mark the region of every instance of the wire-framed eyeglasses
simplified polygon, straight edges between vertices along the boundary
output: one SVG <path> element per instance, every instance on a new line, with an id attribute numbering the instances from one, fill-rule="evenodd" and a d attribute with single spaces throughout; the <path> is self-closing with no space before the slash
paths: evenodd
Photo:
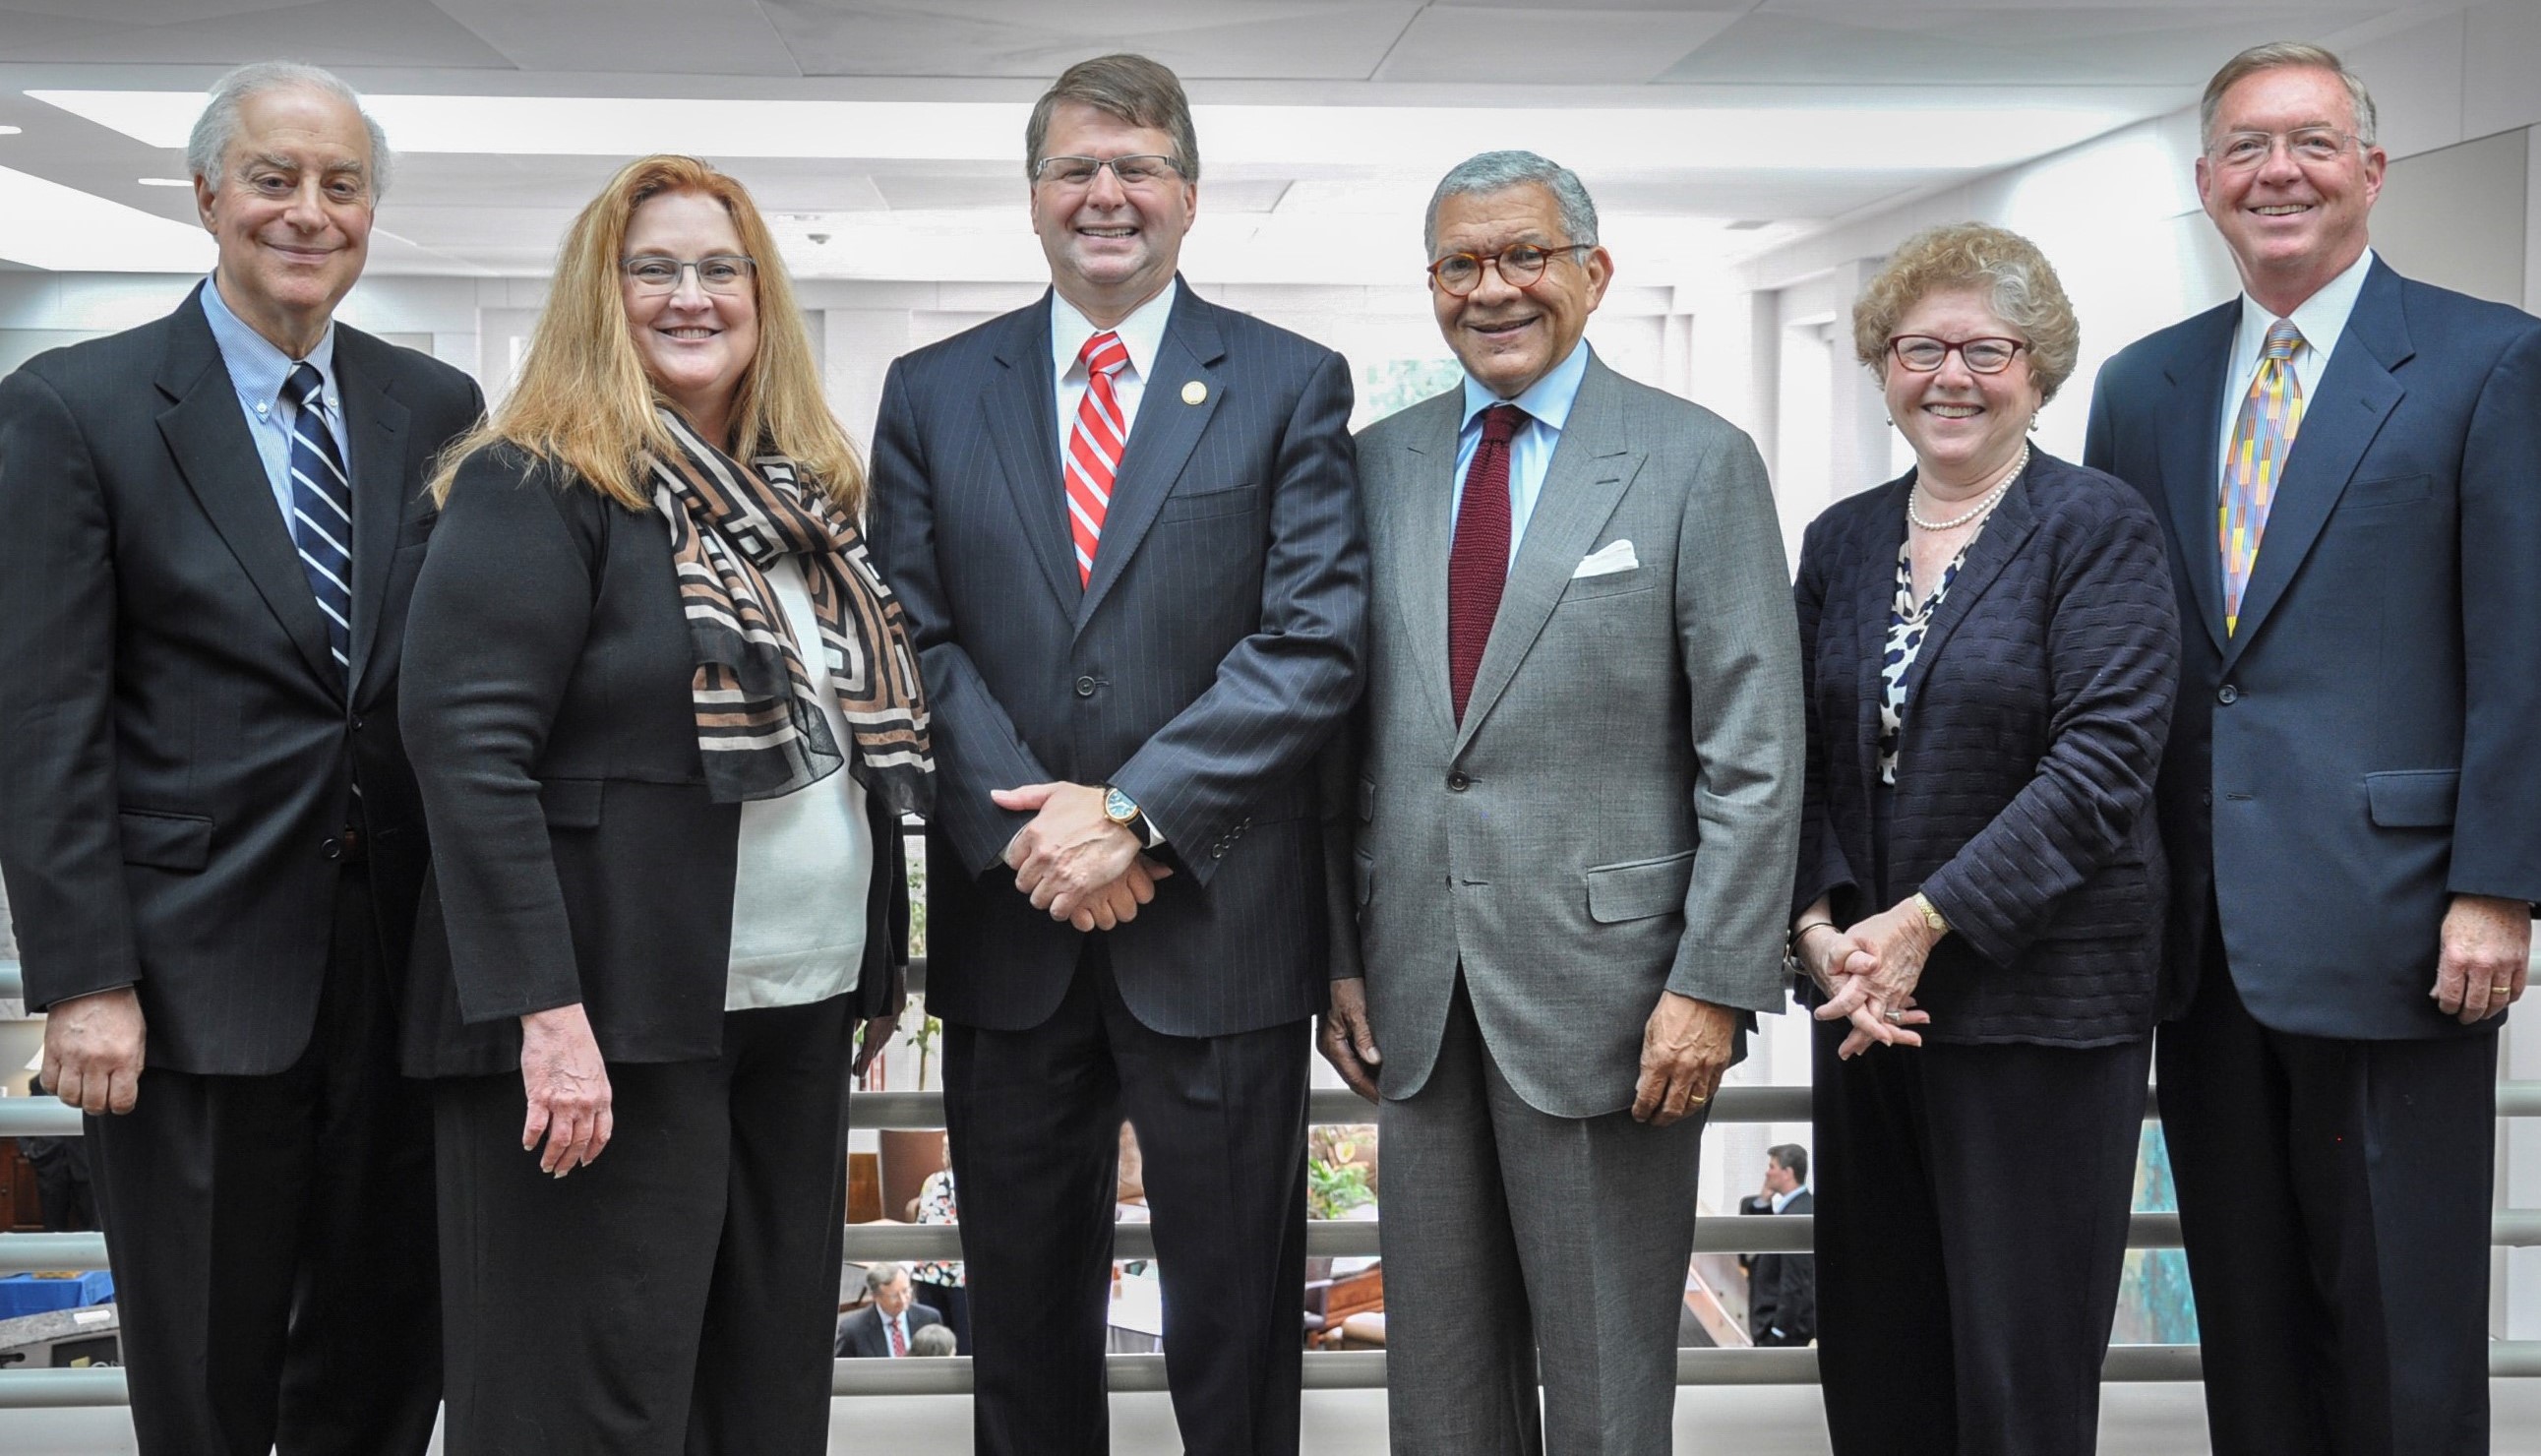
<path id="1" fill-rule="evenodd" d="M 1938 372 L 1951 353 L 1957 353 L 1966 369 L 1974 374 L 1989 375 L 2002 373 L 2019 353 L 2030 346 L 2024 341 L 2005 337 L 1981 336 L 1960 340 L 1947 340 L 1930 335 L 1901 334 L 1889 339 L 1888 348 L 1900 366 L 1915 374 Z"/>
<path id="2" fill-rule="evenodd" d="M 1525 289 L 1541 279 L 1551 258 L 1559 254 L 1574 255 L 1595 246 L 1586 244 L 1559 245 L 1550 248 L 1520 243 L 1488 255 L 1460 252 L 1448 254 L 1428 263 L 1426 271 L 1438 287 L 1451 296 L 1462 297 L 1470 294 L 1480 285 L 1486 265 L 1495 267 L 1503 281 L 1515 288 Z"/>
<path id="3" fill-rule="evenodd" d="M 647 296 L 672 293 L 678 290 L 684 272 L 694 269 L 700 289 L 710 294 L 733 295 L 749 292 L 755 273 L 755 260 L 748 255 L 723 254 L 688 260 L 660 255 L 645 255 L 626 258 L 621 265 L 624 276 L 637 294 Z"/>
<path id="4" fill-rule="evenodd" d="M 1068 155 L 1045 157 L 1036 164 L 1033 176 L 1035 182 L 1076 190 L 1091 187 L 1102 171 L 1109 169 L 1123 188 L 1135 189 L 1180 179 L 1182 172 L 1175 160 L 1164 155 L 1144 154 L 1108 158 Z"/>
<path id="5" fill-rule="evenodd" d="M 2217 137 L 2209 150 L 2209 156 L 2217 167 L 2236 173 L 2255 170 L 2273 156 L 2281 140 L 2291 158 L 2300 165 L 2328 165 L 2341 159 L 2359 140 L 2350 134 L 2326 125 L 2297 128 L 2281 134 L 2254 130 L 2230 132 Z"/>

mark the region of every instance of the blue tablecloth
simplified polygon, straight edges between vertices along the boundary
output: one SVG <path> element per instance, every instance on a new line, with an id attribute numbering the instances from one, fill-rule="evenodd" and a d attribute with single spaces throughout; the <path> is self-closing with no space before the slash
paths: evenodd
<path id="1" fill-rule="evenodd" d="M 107 1302 L 114 1296 L 112 1280 L 109 1272 L 102 1270 L 62 1275 L 38 1275 L 22 1274 L 0 1278 L 0 1318 L 11 1318 Z"/>

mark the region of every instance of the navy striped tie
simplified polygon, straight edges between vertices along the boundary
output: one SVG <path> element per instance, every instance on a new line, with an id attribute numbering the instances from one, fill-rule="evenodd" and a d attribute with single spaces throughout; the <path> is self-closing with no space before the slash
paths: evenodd
<path id="1" fill-rule="evenodd" d="M 325 417 L 324 382 L 315 367 L 305 362 L 295 365 L 285 389 L 296 404 L 290 458 L 293 534 L 304 572 L 327 624 L 330 652 L 340 674 L 349 674 L 351 498 L 347 472 Z"/>

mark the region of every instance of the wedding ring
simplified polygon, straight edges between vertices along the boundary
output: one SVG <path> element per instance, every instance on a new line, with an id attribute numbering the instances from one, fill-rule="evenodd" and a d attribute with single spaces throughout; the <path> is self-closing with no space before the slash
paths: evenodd
<path id="1" fill-rule="evenodd" d="M 1902 1013 L 1894 1009 L 1883 1012 L 1884 1019 L 1890 1024 L 1902 1024 Z"/>
<path id="2" fill-rule="evenodd" d="M 2507 993 L 2511 988 L 2511 983 L 2492 983 L 2492 993 Z"/>

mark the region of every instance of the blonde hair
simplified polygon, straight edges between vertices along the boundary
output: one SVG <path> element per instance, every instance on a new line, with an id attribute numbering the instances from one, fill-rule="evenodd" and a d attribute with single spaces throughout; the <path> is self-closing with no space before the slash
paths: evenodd
<path id="1" fill-rule="evenodd" d="M 2025 336 L 2030 369 L 2044 400 L 2052 400 L 2076 367 L 2080 340 L 2079 323 L 2052 265 L 2032 242 L 2017 233 L 1988 224 L 1969 222 L 1929 228 L 1905 240 L 1865 287 L 1852 312 L 1856 358 L 1884 380 L 1890 339 L 1901 320 L 1924 298 L 1937 292 L 1971 288 L 1985 294 L 1992 312 Z"/>
<path id="2" fill-rule="evenodd" d="M 502 443 L 562 467 L 631 510 L 649 510 L 653 497 L 643 461 L 679 453 L 656 409 L 661 400 L 635 350 L 620 284 L 622 251 L 633 213 L 647 200 L 670 193 L 697 193 L 722 203 L 754 264 L 760 346 L 738 383 L 733 411 L 735 457 L 783 454 L 851 515 L 861 507 L 865 488 L 862 465 L 826 402 L 807 331 L 772 238 L 744 185 L 700 160 L 657 154 L 629 164 L 583 209 L 565 236 L 554 279 L 511 392 L 483 422 L 446 450 L 429 488 L 444 503 L 461 465 L 477 453 Z"/>

